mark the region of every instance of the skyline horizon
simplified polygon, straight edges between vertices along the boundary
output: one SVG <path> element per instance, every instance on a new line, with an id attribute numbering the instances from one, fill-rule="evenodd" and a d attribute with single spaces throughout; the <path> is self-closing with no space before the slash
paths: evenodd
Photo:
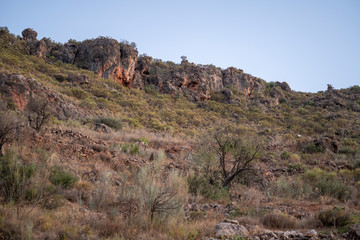
<path id="1" fill-rule="evenodd" d="M 11 1 L 6 0 L 2 3 L 3 9 L 0 19 L 0 24 L 8 27 L 10 32 L 21 36 L 21 31 L 28 27 L 34 29 L 38 34 L 38 38 L 47 37 L 56 42 L 64 43 L 71 39 L 81 41 L 101 36 L 110 37 L 118 41 L 125 40 L 136 43 L 139 52 L 164 61 L 181 62 L 181 56 L 186 56 L 190 62 L 203 65 L 213 65 L 225 69 L 232 66 L 268 82 L 287 82 L 293 90 L 314 93 L 326 90 L 328 83 L 337 89 L 349 88 L 360 84 L 360 60 L 360 17 L 357 13 L 360 8 L 360 2 L 348 0 L 342 2 L 321 0 L 314 3 L 307 1 L 301 3 L 291 3 L 281 0 L 277 0 L 271 3 L 261 0 L 255 2 L 241 1 L 229 1 L 223 4 L 213 1 L 198 1 L 194 3 L 187 0 L 181 3 L 172 3 L 156 0 L 151 3 L 139 0 L 130 3 L 123 1 L 107 1 L 98 9 L 93 3 L 97 1 L 86 1 L 85 5 L 80 1 L 72 4 L 70 9 L 63 3 L 49 3 L 36 0 L 30 3 L 23 0 Z M 135 14 L 127 10 L 136 10 Z M 106 9 L 105 13 L 98 10 Z"/>
<path id="2" fill-rule="evenodd" d="M 335 87 L 331 84 L 327 84 L 326 89 L 322 90 L 319 90 L 315 92 L 309 92 L 298 90 L 294 90 L 290 84 L 288 82 L 284 81 L 267 81 L 267 80 L 248 72 L 244 69 L 232 66 L 223 67 L 217 66 L 213 64 L 204 64 L 200 63 L 192 62 L 187 59 L 191 64 L 200 65 L 214 65 L 214 66 L 222 69 L 223 70 L 233 67 L 244 71 L 244 73 L 248 74 L 261 79 L 268 83 L 277 82 L 285 82 L 288 84 L 292 91 L 302 92 L 307 93 L 313 93 L 322 92 L 327 90 L 328 85 L 331 85 L 334 89 L 338 90 L 351 88 L 352 87 L 359 86 L 358 84 L 347 86 L 349 87 L 341 88 L 337 88 Z M 94 39 L 101 37 L 104 37 L 113 39 L 119 42 L 124 41 L 129 42 L 127 43 L 132 43 L 132 41 L 129 41 L 125 39 L 117 39 L 113 38 L 110 36 L 97 36 L 99 37 L 91 38 L 87 38 L 80 40 L 75 39 L 71 39 L 71 38 L 64 42 L 59 42 L 53 39 L 49 38 L 51 40 L 56 43 L 59 43 L 64 44 L 71 40 L 82 41 Z M 156 59 L 160 60 L 164 62 L 173 62 L 176 64 L 181 64 L 181 61 L 177 62 L 176 62 L 169 60 L 162 59 L 151 56 L 145 53 L 138 52 L 138 56 L 144 54 L 153 58 L 153 60 L 157 60 Z M 21 32 L 18 34 L 12 33 L 10 29 L 8 29 L 11 34 L 22 37 Z M 42 38 L 46 38 L 48 37 L 44 36 L 40 38 L 37 37 L 38 40 L 41 40 Z M 38 33 L 39 37 L 39 33 L 34 29 L 30 27 L 28 27 Z M 135 41 L 136 47 L 137 51 L 138 47 Z M 180 60 L 182 56 L 179 56 Z M 7 27 L 5 26 L 0 26 L 1 27 Z M 24 30 L 28 28 L 23 29 Z"/>

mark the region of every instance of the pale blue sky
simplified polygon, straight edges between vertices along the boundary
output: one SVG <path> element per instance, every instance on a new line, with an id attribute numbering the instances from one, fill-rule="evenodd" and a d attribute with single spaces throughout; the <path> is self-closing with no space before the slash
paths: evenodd
<path id="1" fill-rule="evenodd" d="M 70 39 L 82 40 L 99 36 L 109 36 L 119 40 L 124 39 L 137 44 L 140 53 L 145 53 L 155 58 L 180 62 L 180 56 L 185 55 L 189 61 L 201 64 L 212 64 L 224 68 L 232 66 L 243 69 L 244 71 L 267 81 L 287 81 L 293 90 L 315 92 L 326 89 L 328 83 L 337 88 L 344 88 L 355 85 L 360 85 L 360 0 L 249 0 L 245 1 L 225 0 L 184 0 L 180 1 L 160 0 L 129 0 L 125 1 L 105 0 L 100 1 L 88 0 L 69 1 L 31 0 L 0 0 L 0 26 L 7 26 L 11 32 L 20 35 L 22 30 L 28 27 L 32 28 L 38 32 L 38 38 L 47 37 L 59 42 L 65 42 Z"/>

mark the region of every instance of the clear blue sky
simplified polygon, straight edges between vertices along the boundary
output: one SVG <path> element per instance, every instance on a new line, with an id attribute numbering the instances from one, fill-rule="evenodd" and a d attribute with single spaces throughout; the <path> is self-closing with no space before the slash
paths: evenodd
<path id="1" fill-rule="evenodd" d="M 287 81 L 293 90 L 315 92 L 326 89 L 328 83 L 337 88 L 344 88 L 355 85 L 360 85 L 360 0 L 249 0 L 245 1 L 237 0 L 185 0 L 179 1 L 161 0 L 106 0 L 98 1 L 88 0 L 58 1 L 42 0 L 23 1 L 13 0 L 0 0 L 0 26 L 7 26 L 11 32 L 20 35 L 22 30 L 28 27 L 32 28 L 38 32 L 38 38 L 47 37 L 59 42 L 65 42 L 70 39 L 82 40 L 99 36 L 109 36 L 119 40 L 124 39 L 137 44 L 140 53 L 145 53 L 155 58 L 180 62 L 180 56 L 185 55 L 189 61 L 201 64 L 212 64 L 224 68 L 231 66 L 243 69 L 244 71 L 267 81 Z"/>

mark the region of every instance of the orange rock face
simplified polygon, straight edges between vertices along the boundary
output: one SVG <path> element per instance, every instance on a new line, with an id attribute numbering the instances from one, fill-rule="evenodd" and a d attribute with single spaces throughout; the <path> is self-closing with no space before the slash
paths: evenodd
<path id="1" fill-rule="evenodd" d="M 37 33 L 30 29 L 26 29 L 23 33 L 24 40 L 28 41 L 29 54 L 36 55 L 42 58 L 53 57 L 64 62 L 73 64 L 80 68 L 91 70 L 100 77 L 114 80 L 124 86 L 138 88 L 142 89 L 149 85 L 164 93 L 173 94 L 184 94 L 189 100 L 196 101 L 202 101 L 210 99 L 210 95 L 211 91 L 218 91 L 226 88 L 241 91 L 247 96 L 253 96 L 254 92 L 263 92 L 265 88 L 262 80 L 245 73 L 242 70 L 231 67 L 224 70 L 211 65 L 198 65 L 185 60 L 178 64 L 170 62 L 164 62 L 160 60 L 153 61 L 152 57 L 144 56 L 138 56 L 138 52 L 134 43 L 121 42 L 107 37 L 101 37 L 80 42 L 72 40 L 65 44 L 57 44 L 44 37 L 41 41 L 36 40 Z M 288 84 L 282 84 L 281 88 L 288 88 Z"/>
<path id="2" fill-rule="evenodd" d="M 99 77 L 108 78 L 112 79 L 125 86 L 131 86 L 132 82 L 135 77 L 135 70 L 138 51 L 130 45 L 125 43 L 118 43 L 116 40 L 108 38 L 101 37 L 93 40 L 86 40 L 79 44 L 78 48 L 79 48 L 74 60 L 74 64 L 78 67 L 94 71 Z"/>

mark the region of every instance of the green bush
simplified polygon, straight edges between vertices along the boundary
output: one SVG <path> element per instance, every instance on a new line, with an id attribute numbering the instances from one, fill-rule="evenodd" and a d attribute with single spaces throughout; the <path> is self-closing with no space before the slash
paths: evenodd
<path id="1" fill-rule="evenodd" d="M 310 143 L 306 145 L 305 144 L 304 151 L 306 153 L 319 153 L 324 152 L 324 150 L 322 146 L 318 145 L 317 145 L 314 143 Z"/>
<path id="2" fill-rule="evenodd" d="M 82 101 L 80 104 L 81 107 L 91 110 L 95 108 L 96 106 L 96 105 L 95 101 L 90 98 L 87 98 L 83 100 Z"/>
<path id="3" fill-rule="evenodd" d="M 133 155 L 140 153 L 139 152 L 139 146 L 136 144 L 131 144 L 130 147 L 130 154 Z"/>
<path id="4" fill-rule="evenodd" d="M 287 178 L 283 176 L 277 180 L 271 185 L 270 190 L 273 194 L 283 197 L 293 198 L 316 199 L 322 196 L 327 196 L 336 198 L 342 201 L 348 200 L 351 196 L 351 190 L 335 172 L 327 172 L 318 168 L 314 168 L 316 169 L 308 170 L 303 174 L 296 178 Z"/>
<path id="5" fill-rule="evenodd" d="M 6 151 L 5 155 L 0 158 L 0 190 L 1 194 L 6 202 L 25 200 L 28 195 L 29 197 L 32 193 L 36 195 L 36 189 L 31 188 L 32 184 L 32 180 L 35 174 L 37 169 L 35 165 L 24 164 L 16 158 L 15 154 L 9 151 Z"/>
<path id="6" fill-rule="evenodd" d="M 79 179 L 79 178 L 75 176 L 70 172 L 64 170 L 59 167 L 56 167 L 51 171 L 49 179 L 51 183 L 57 186 L 61 186 L 65 188 L 70 188 L 74 186 L 75 184 Z"/>
<path id="7" fill-rule="evenodd" d="M 305 172 L 304 177 L 305 182 L 314 187 L 314 192 L 319 195 L 325 195 L 333 197 L 343 201 L 349 198 L 351 191 L 348 186 L 345 185 L 337 175 L 335 172 L 327 172 L 324 170 L 317 168 Z"/>
<path id="8" fill-rule="evenodd" d="M 213 183 L 215 184 L 210 184 L 208 180 L 205 178 L 194 174 L 189 176 L 187 180 L 189 188 L 189 193 L 190 193 L 194 196 L 196 196 L 201 195 L 207 199 L 212 200 L 229 200 L 230 198 L 230 194 L 227 188 L 225 188 L 220 185 Z"/>
<path id="9" fill-rule="evenodd" d="M 271 192 L 275 195 L 286 198 L 291 198 L 291 199 L 303 197 L 308 198 L 311 196 L 312 192 L 312 187 L 309 185 L 304 183 L 304 182 L 300 175 L 298 178 L 294 179 L 289 179 L 282 175 L 279 179 L 272 183 L 270 187 L 270 192 Z"/>
<path id="10" fill-rule="evenodd" d="M 324 226 L 333 227 L 331 226 L 337 227 L 341 227 L 346 225 L 351 221 L 351 217 L 348 211 L 342 208 L 338 207 L 334 207 L 333 209 L 329 209 L 321 211 L 319 213 L 317 217 L 323 225 Z"/>
<path id="11" fill-rule="evenodd" d="M 125 143 L 125 144 L 121 146 L 122 151 L 125 153 L 127 153 L 128 149 L 130 146 L 130 144 L 129 143 Z"/>
<path id="12" fill-rule="evenodd" d="M 280 154 L 280 158 L 283 160 L 286 160 L 290 158 L 291 157 L 291 153 L 287 151 L 285 151 Z"/>
<path id="13" fill-rule="evenodd" d="M 343 146 L 338 149 L 338 153 L 343 154 L 350 155 L 354 155 L 352 156 L 356 155 L 357 151 L 358 153 L 358 149 L 356 148 L 354 148 L 350 146 Z"/>
<path id="14" fill-rule="evenodd" d="M 120 119 L 110 118 L 100 118 L 94 121 L 96 121 L 96 122 L 105 124 L 106 125 L 115 130 L 121 130 L 122 128 L 122 123 Z"/>
<path id="15" fill-rule="evenodd" d="M 49 210 L 58 208 L 64 205 L 66 201 L 64 196 L 62 195 L 56 194 L 46 199 L 44 202 L 43 206 L 47 209 L 49 209 Z"/>
<path id="16" fill-rule="evenodd" d="M 72 96 L 73 96 L 78 99 L 82 99 L 81 100 L 85 99 L 90 95 L 87 92 L 82 89 L 77 87 L 78 88 L 71 88 L 71 90 Z"/>
<path id="17" fill-rule="evenodd" d="M 119 119 L 106 117 L 99 117 L 101 118 L 87 119 L 82 122 L 87 123 L 91 122 L 90 123 L 104 124 L 109 127 L 115 130 L 121 130 L 123 126 L 122 123 L 123 122 Z"/>
<path id="18" fill-rule="evenodd" d="M 288 167 L 290 170 L 301 171 L 305 169 L 305 167 L 300 163 L 290 163 L 289 162 Z"/>
<path id="19" fill-rule="evenodd" d="M 138 140 L 139 142 L 143 142 L 145 145 L 146 146 L 150 145 L 149 144 L 149 140 L 148 139 L 144 137 L 140 137 Z"/>
<path id="20" fill-rule="evenodd" d="M 124 143 L 126 144 L 122 145 L 122 147 L 121 147 L 123 152 L 126 153 L 130 153 L 132 155 L 138 154 L 139 152 L 139 145 L 135 144 Z"/>

